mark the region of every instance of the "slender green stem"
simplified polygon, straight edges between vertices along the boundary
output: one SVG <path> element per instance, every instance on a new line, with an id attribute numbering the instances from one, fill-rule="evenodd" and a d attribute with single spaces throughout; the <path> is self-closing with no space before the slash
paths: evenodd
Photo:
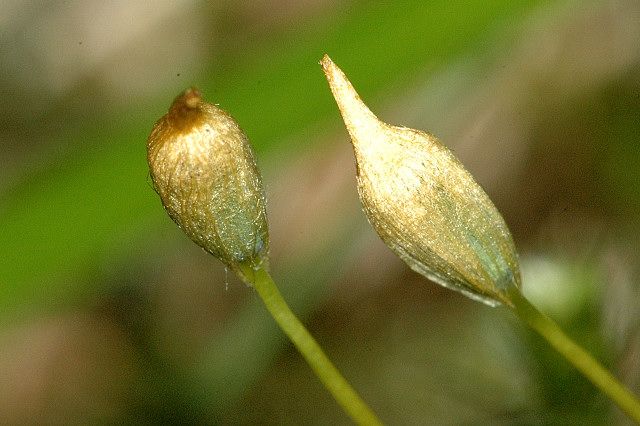
<path id="1" fill-rule="evenodd" d="M 355 423 L 362 425 L 381 425 L 382 423 L 335 367 L 318 344 L 290 309 L 280 293 L 271 277 L 265 269 L 259 269 L 248 275 L 253 277 L 252 284 L 275 320 L 306 360 L 320 380 Z"/>
<path id="2" fill-rule="evenodd" d="M 525 298 L 517 289 L 510 293 L 516 314 L 527 323 L 546 340 L 553 347 L 573 365 L 598 388 L 612 400 L 637 423 L 640 424 L 640 401 L 604 367 L 586 351 L 567 336 L 554 321 L 542 313 Z"/>

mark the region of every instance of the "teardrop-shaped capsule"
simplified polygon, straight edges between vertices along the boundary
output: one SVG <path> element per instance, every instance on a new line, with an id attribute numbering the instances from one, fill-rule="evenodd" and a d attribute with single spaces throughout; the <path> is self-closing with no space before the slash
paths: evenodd
<path id="1" fill-rule="evenodd" d="M 155 189 L 159 195 L 166 211 L 175 222 L 194 242 L 219 259 L 248 283 L 247 275 L 266 261 L 269 243 L 264 191 L 260 174 L 247 138 L 233 118 L 215 105 L 205 102 L 196 89 L 189 89 L 175 99 L 167 114 L 156 123 L 148 139 L 147 146 L 150 173 Z"/>
<path id="2" fill-rule="evenodd" d="M 384 242 L 415 271 L 446 287 L 459 291 L 471 298 L 493 306 L 503 303 L 511 305 L 509 291 L 520 287 L 521 280 L 517 255 L 512 237 L 503 219 L 485 192 L 448 149 L 433 135 L 417 130 L 389 125 L 379 120 L 362 101 L 342 71 L 325 54 L 321 64 L 350 135 L 356 159 L 358 192 L 366 214 L 371 224 Z"/>

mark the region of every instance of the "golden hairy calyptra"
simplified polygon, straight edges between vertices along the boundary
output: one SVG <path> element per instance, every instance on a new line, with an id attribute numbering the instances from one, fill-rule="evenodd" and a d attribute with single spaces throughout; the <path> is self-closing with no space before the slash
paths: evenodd
<path id="1" fill-rule="evenodd" d="M 493 306 L 502 303 L 510 305 L 509 292 L 519 288 L 521 280 L 517 256 L 511 235 L 503 219 L 487 195 L 449 150 L 433 135 L 416 130 L 389 125 L 380 121 L 362 101 L 342 71 L 325 54 L 321 64 L 350 135 L 356 159 L 358 191 L 366 214 L 371 224 L 384 242 L 415 271 L 448 288 L 457 290 L 471 298 Z"/>
<path id="2" fill-rule="evenodd" d="M 219 259 L 247 281 L 247 272 L 262 265 L 266 261 L 268 248 L 268 232 L 264 192 L 260 174 L 255 163 L 254 156 L 247 138 L 233 118 L 215 105 L 205 102 L 197 89 L 189 89 L 175 99 L 168 112 L 154 126 L 147 143 L 147 155 L 152 181 L 168 214 L 175 222 L 194 242 Z"/>

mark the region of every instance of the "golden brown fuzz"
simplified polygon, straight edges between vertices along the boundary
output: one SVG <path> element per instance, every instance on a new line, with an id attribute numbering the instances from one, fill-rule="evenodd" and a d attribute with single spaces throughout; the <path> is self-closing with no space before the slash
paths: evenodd
<path id="1" fill-rule="evenodd" d="M 152 181 L 166 211 L 179 227 L 197 244 L 218 258 L 246 281 L 249 272 L 266 262 L 269 242 L 264 192 L 261 179 L 248 139 L 231 116 L 216 106 L 203 100 L 198 90 L 192 88 L 177 97 L 166 114 L 154 126 L 147 143 L 147 155 Z"/>
<path id="2" fill-rule="evenodd" d="M 492 305 L 503 303 L 510 304 L 508 289 L 514 286 L 519 289 L 521 281 L 517 255 L 511 235 L 503 219 L 487 195 L 449 150 L 433 135 L 417 130 L 389 125 L 379 120 L 362 101 L 342 71 L 325 54 L 321 64 L 350 135 L 356 159 L 358 191 L 366 214 L 371 224 L 384 242 L 415 271 L 446 287 L 457 290 L 474 299 Z"/>

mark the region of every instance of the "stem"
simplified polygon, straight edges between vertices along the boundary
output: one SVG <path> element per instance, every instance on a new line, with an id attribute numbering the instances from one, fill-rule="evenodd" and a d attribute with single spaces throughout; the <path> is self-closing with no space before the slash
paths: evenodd
<path id="1" fill-rule="evenodd" d="M 640 401 L 604 367 L 586 351 L 567 336 L 554 321 L 542 313 L 525 298 L 518 289 L 510 292 L 510 298 L 513 303 L 516 314 L 544 338 L 553 347 L 573 365 L 598 388 L 620 407 L 623 411 L 637 423 L 640 424 Z"/>
<path id="2" fill-rule="evenodd" d="M 254 271 L 249 277 L 253 277 L 252 283 L 268 310 L 280 327 L 293 343 L 324 385 L 355 423 L 362 425 L 381 425 L 382 423 L 335 367 L 318 344 L 291 310 L 277 288 L 269 273 L 261 268 Z"/>

